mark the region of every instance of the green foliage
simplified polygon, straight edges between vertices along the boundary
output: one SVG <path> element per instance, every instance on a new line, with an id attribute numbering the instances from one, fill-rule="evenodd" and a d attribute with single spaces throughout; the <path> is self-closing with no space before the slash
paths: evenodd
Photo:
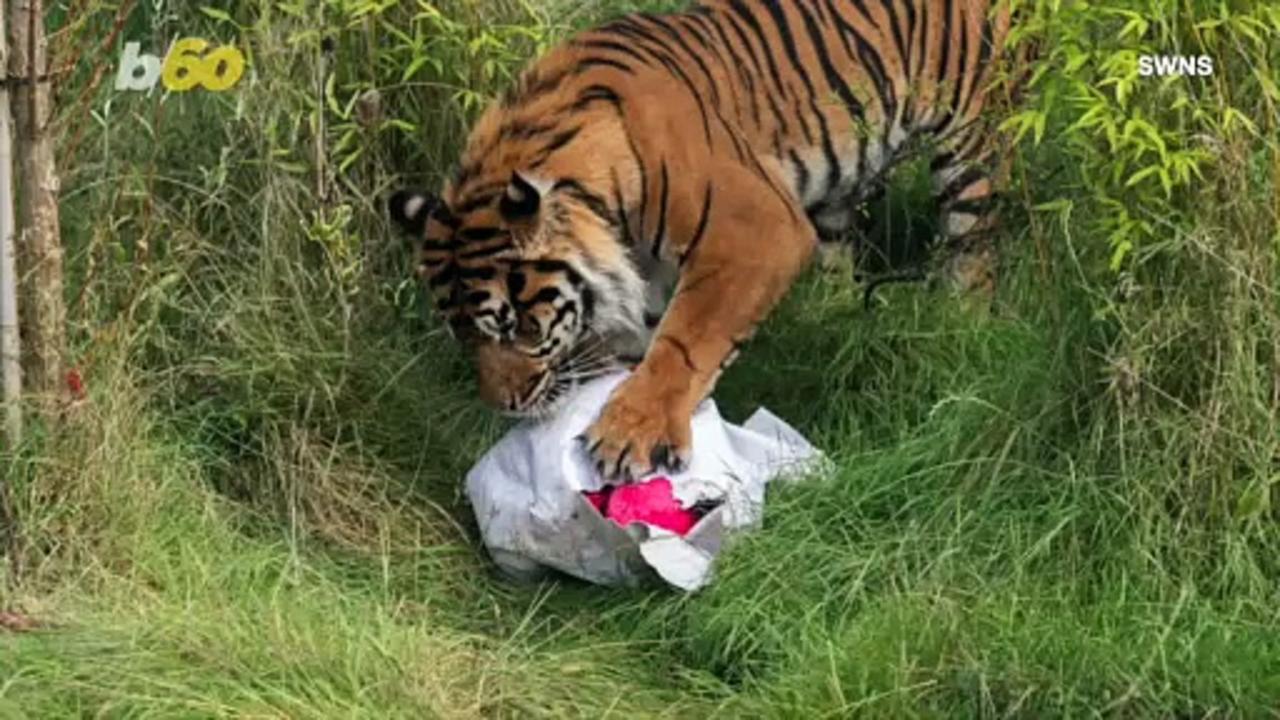
<path id="1" fill-rule="evenodd" d="M 1013 5 L 1025 15 L 1010 38 L 1016 44 L 1033 40 L 1046 49 L 1029 79 L 1037 100 L 1004 123 L 1020 139 L 1030 134 L 1038 145 L 1048 136 L 1078 172 L 1073 179 L 1079 198 L 1056 198 L 1039 206 L 1039 210 L 1087 217 L 1089 234 L 1107 239 L 1110 269 L 1117 271 L 1130 266 L 1128 261 L 1167 248 L 1168 224 L 1183 228 L 1195 223 L 1194 203 L 1188 201 L 1196 187 L 1211 183 L 1222 145 L 1243 138 L 1260 145 L 1276 143 L 1275 115 L 1280 103 L 1275 74 L 1280 64 L 1280 9 L 1274 2 L 1234 3 L 1218 0 L 1026 0 Z M 1140 56 L 1208 56 L 1215 70 L 1210 77 L 1140 76 Z"/>

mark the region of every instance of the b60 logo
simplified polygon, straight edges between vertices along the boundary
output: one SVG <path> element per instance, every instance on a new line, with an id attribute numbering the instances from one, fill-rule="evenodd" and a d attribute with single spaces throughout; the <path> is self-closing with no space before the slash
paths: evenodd
<path id="1" fill-rule="evenodd" d="M 154 87 L 157 79 L 161 80 L 165 88 L 171 91 L 182 92 L 198 87 L 213 91 L 227 90 L 239 81 L 244 72 L 245 60 L 240 51 L 231 46 L 218 46 L 210 49 L 210 43 L 200 38 L 182 38 L 175 42 L 162 61 L 154 55 L 140 53 L 140 43 L 134 42 L 126 43 L 114 87 L 118 90 L 148 91 Z"/>

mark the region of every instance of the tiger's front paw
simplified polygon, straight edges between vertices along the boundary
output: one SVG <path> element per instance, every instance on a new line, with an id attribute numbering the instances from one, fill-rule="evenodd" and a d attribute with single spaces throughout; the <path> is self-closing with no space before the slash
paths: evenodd
<path id="1" fill-rule="evenodd" d="M 598 472 L 607 480 L 629 482 L 656 471 L 678 472 L 688 465 L 691 449 L 691 414 L 679 403 L 665 402 L 660 395 L 649 391 L 634 376 L 619 386 L 604 408 L 600 416 L 582 437 Z"/>

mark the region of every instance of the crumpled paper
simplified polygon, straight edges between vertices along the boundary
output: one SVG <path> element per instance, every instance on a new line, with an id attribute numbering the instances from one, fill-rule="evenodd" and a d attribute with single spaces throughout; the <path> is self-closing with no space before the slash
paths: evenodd
<path id="1" fill-rule="evenodd" d="M 655 576 L 678 588 L 692 592 L 711 580 L 714 559 L 729 534 L 760 525 L 766 485 L 774 478 L 799 476 L 814 469 L 823 456 L 801 434 L 763 407 L 740 426 L 725 422 L 711 398 L 703 401 L 692 418 L 692 455 L 689 467 L 680 473 L 660 473 L 670 479 L 675 497 L 686 509 L 699 501 L 719 503 L 684 536 L 642 523 L 631 523 L 625 528 L 602 516 L 581 493 L 605 486 L 576 437 L 588 428 L 626 372 L 621 372 L 586 382 L 555 416 L 540 421 L 526 420 L 514 427 L 474 465 L 466 477 L 466 488 L 485 545 L 496 566 L 518 580 L 537 580 L 552 569 L 598 584 L 634 586 Z"/>

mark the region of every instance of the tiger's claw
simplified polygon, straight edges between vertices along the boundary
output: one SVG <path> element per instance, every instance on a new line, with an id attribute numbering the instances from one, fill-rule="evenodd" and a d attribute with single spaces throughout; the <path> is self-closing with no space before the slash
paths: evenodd
<path id="1" fill-rule="evenodd" d="M 638 385 L 623 383 L 609 400 L 598 419 L 586 432 L 587 451 L 597 470 L 606 481 L 629 482 L 658 471 L 678 472 L 688 466 L 691 444 L 690 415 L 655 400 Z"/>

